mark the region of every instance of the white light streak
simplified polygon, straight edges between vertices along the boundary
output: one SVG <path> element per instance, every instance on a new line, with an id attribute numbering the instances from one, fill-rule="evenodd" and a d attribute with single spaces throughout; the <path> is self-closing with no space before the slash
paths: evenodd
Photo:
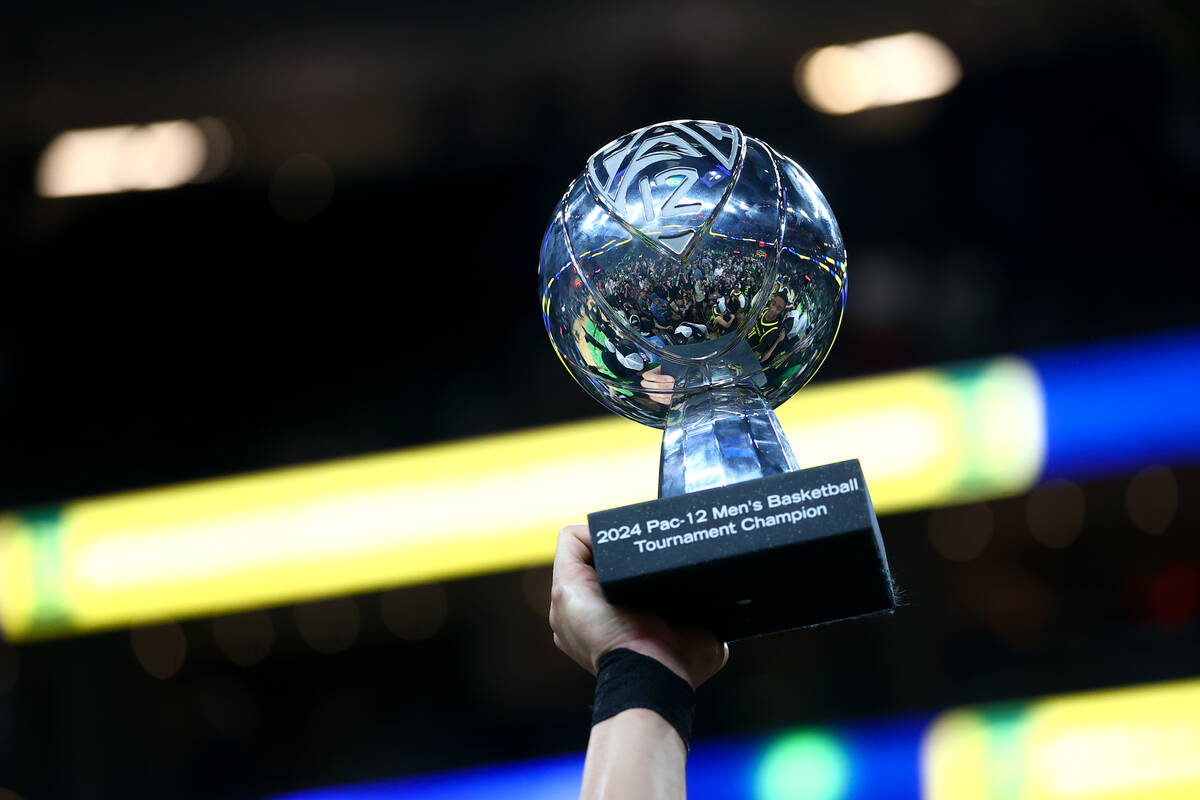
<path id="1" fill-rule="evenodd" d="M 934 97 L 947 93 L 960 81 L 962 73 L 959 61 L 947 45 L 930 35 L 919 32 L 908 32 L 846 45 L 834 45 L 811 51 L 798 61 L 794 73 L 796 88 L 802 98 L 820 112 L 838 115 L 850 114 L 867 109 L 900 104 Z"/>
<path id="2" fill-rule="evenodd" d="M 204 169 L 209 151 L 204 131 L 191 121 L 178 120 L 138 126 L 129 125 L 68 131 L 57 136 L 46 148 L 39 161 L 36 178 L 37 193 L 44 197 L 65 197 L 172 188 L 195 180 Z"/>

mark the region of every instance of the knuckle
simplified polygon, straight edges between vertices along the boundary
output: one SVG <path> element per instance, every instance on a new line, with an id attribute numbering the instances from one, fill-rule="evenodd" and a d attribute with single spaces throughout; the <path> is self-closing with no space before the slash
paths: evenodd
<path id="1" fill-rule="evenodd" d="M 576 536 L 581 532 L 586 534 L 588 530 L 588 525 L 585 523 L 571 523 L 563 527 L 560 532 L 560 536 L 565 536 L 572 537 Z"/>

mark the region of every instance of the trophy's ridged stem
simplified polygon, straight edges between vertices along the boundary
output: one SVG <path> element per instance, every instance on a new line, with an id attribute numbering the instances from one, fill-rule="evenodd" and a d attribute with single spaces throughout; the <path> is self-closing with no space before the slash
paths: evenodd
<path id="1" fill-rule="evenodd" d="M 727 485 L 798 469 L 798 465 L 776 417 L 764 397 L 753 387 L 733 385 L 675 397 L 668 412 L 664 433 L 660 471 L 660 497 L 668 497 Z"/>

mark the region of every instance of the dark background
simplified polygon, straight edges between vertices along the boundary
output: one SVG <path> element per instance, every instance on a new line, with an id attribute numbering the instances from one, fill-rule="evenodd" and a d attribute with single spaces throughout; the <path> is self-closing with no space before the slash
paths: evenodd
<path id="1" fill-rule="evenodd" d="M 4 11 L 0 67 L 0 509 L 595 416 L 602 412 L 568 378 L 549 348 L 536 308 L 536 254 L 551 208 L 594 148 L 650 121 L 687 117 L 728 120 L 800 161 L 833 204 L 847 242 L 852 289 L 838 344 L 817 380 L 1176 329 L 1197 323 L 1194 238 L 1200 202 L 1200 36 L 1195 5 L 1183 2 L 810 2 L 531 4 L 237 3 L 220 0 L 165 17 L 157 3 L 30 5 Z M 214 644 L 212 619 L 181 622 L 187 661 L 166 681 L 146 674 L 126 630 L 0 649 L 0 783 L 27 797 L 251 797 L 296 788 L 582 749 L 591 680 L 554 650 L 542 614 L 547 574 L 537 569 L 406 591 L 448 609 L 444 628 L 418 644 L 396 639 L 381 621 L 379 594 L 338 601 L 361 621 L 354 643 L 336 654 L 317 653 L 296 633 L 298 608 L 269 609 L 275 642 L 263 662 L 233 666 Z M 1197 579 L 1200 470 L 1174 465 L 1179 512 L 1159 537 L 1137 531 L 1124 508 L 1129 475 L 1086 485 L 1085 531 L 1069 549 L 1045 549 L 1028 535 L 1025 496 L 986 504 L 996 531 L 982 556 L 962 563 L 939 556 L 930 534 L 953 509 L 885 518 L 886 542 L 910 604 L 895 617 L 745 643 L 701 696 L 702 737 L 1194 674 L 1200 647 L 1193 594 Z M 215 115 L 234 131 L 234 162 L 218 180 L 168 191 L 50 200 L 35 196 L 34 171 L 41 149 L 63 129 Z M 814 112 L 795 95 L 791 70 L 809 48 L 914 29 L 941 37 L 963 62 L 963 82 L 945 98 L 834 119 Z M 321 197 L 321 180 L 280 170 L 300 153 L 315 156 L 333 173 L 332 193 L 306 221 L 287 220 L 287 198 Z"/>

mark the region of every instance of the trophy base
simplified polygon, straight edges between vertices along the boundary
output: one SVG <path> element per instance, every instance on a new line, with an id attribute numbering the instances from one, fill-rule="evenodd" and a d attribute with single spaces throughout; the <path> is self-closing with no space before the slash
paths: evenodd
<path id="1" fill-rule="evenodd" d="M 609 602 L 657 612 L 673 623 L 702 625 L 724 641 L 734 640 L 895 610 L 894 589 L 875 513 L 857 459 L 786 473 L 590 514 L 588 519 L 598 580 Z"/>

